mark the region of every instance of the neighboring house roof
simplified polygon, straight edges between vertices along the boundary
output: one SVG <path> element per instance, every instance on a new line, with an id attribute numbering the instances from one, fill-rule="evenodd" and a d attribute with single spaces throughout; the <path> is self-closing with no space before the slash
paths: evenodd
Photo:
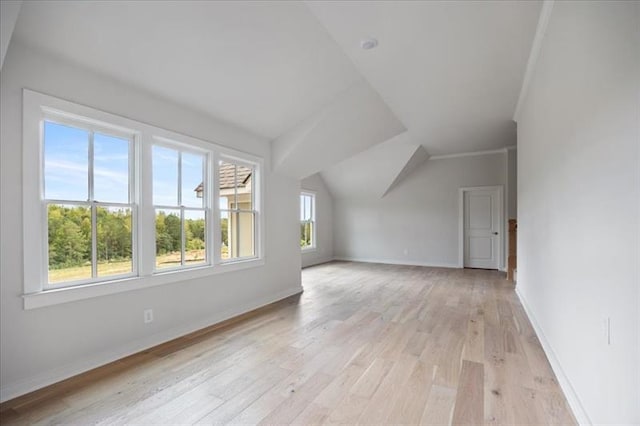
<path id="1" fill-rule="evenodd" d="M 234 188 L 234 164 L 222 163 L 219 167 L 219 181 L 220 189 L 230 189 Z M 251 177 L 251 169 L 239 166 L 237 170 L 238 187 L 241 188 L 247 185 Z M 203 183 L 200 183 L 194 190 L 200 197 L 203 191 Z"/>

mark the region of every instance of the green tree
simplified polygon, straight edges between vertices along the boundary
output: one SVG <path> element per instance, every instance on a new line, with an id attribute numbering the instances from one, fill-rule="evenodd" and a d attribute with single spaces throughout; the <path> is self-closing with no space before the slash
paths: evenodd
<path id="1" fill-rule="evenodd" d="M 181 240 L 182 236 L 181 225 L 181 221 L 179 216 L 175 214 L 168 214 L 165 218 L 166 233 L 170 236 L 171 240 L 171 246 L 170 251 L 177 251 L 181 250 Z"/>
<path id="2" fill-rule="evenodd" d="M 85 233 L 83 227 L 86 220 L 90 220 L 90 209 L 83 207 L 68 207 L 56 205 L 50 205 L 48 208 L 48 232 L 49 254 L 49 264 L 52 269 L 81 265 L 91 260 L 91 236 Z"/>
<path id="3" fill-rule="evenodd" d="M 227 247 L 229 246 L 228 225 L 228 218 L 222 218 L 221 221 L 221 236 L 222 244 Z"/>

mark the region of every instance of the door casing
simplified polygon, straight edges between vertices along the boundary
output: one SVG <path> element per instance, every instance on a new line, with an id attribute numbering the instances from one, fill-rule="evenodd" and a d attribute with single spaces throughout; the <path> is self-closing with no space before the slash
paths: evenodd
<path id="1" fill-rule="evenodd" d="M 492 186 L 463 187 L 459 188 L 459 208 L 458 263 L 458 268 L 464 268 L 465 237 L 464 220 L 464 200 L 466 192 L 494 190 L 498 193 L 498 223 L 500 224 L 499 237 L 498 235 L 497 264 L 498 270 L 503 271 L 505 270 L 504 248 L 505 244 L 505 234 L 504 211 L 505 207 L 504 202 L 504 185 L 495 185 Z"/>

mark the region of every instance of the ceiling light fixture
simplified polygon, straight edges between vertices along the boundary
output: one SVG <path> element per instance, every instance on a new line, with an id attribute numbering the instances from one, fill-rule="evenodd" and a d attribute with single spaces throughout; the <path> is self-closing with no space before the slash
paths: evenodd
<path id="1" fill-rule="evenodd" d="M 370 50 L 374 48 L 378 45 L 378 40 L 372 37 L 367 37 L 363 39 L 362 39 L 360 44 L 361 44 L 362 49 L 366 50 Z"/>

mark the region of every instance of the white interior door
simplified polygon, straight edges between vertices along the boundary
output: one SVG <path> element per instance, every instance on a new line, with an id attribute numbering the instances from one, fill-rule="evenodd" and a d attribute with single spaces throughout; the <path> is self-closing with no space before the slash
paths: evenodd
<path id="1" fill-rule="evenodd" d="M 464 266 L 473 268 L 498 269 L 501 249 L 501 193 L 499 188 L 478 189 L 465 189 L 463 198 L 464 206 Z"/>

